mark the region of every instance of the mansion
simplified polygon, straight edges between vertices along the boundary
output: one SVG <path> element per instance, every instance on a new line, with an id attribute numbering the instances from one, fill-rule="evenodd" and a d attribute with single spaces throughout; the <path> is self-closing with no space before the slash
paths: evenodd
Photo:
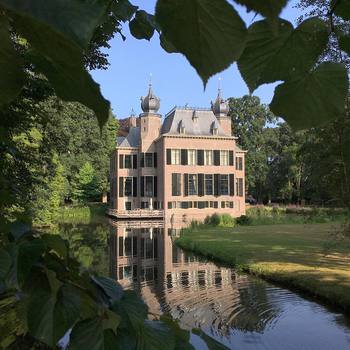
<path id="1" fill-rule="evenodd" d="M 236 143 L 236 138 L 232 134 L 231 119 L 228 115 L 229 109 L 228 103 L 222 98 L 220 88 L 217 97 L 210 108 L 175 107 L 162 118 L 158 111 L 160 107 L 160 99 L 154 94 L 151 83 L 147 96 L 141 98 L 142 113 L 137 118 L 134 114 L 122 122 L 116 148 L 112 154 L 110 167 L 111 181 L 111 208 L 117 212 L 134 211 L 140 209 L 161 210 L 166 218 L 181 218 L 190 220 L 201 220 L 214 213 L 222 214 L 227 213 L 235 217 L 245 214 L 245 172 L 244 165 L 245 151 L 241 150 Z"/>

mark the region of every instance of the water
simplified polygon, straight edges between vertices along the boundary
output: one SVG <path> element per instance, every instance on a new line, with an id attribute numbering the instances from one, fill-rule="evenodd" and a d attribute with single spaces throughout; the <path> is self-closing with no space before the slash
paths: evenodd
<path id="1" fill-rule="evenodd" d="M 350 349 L 350 321 L 347 317 L 316 302 L 285 289 L 277 287 L 260 279 L 236 273 L 234 269 L 222 267 L 185 252 L 175 246 L 173 242 L 180 232 L 180 228 L 169 224 L 149 222 L 138 222 L 130 223 L 111 221 L 86 225 L 60 225 L 59 230 L 64 237 L 69 240 L 75 255 L 85 267 L 104 275 L 110 275 L 127 289 L 135 289 L 149 306 L 150 318 L 155 318 L 163 313 L 167 313 L 180 322 L 180 326 L 185 329 L 200 328 L 206 333 L 231 349 L 248 350 L 281 350 L 333 350 Z M 192 334 L 191 342 L 198 349 L 207 349 L 206 345 L 196 336 Z"/>

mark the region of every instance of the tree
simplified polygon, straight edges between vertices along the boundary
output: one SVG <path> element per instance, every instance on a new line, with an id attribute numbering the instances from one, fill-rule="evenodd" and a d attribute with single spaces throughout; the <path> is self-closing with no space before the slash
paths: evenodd
<path id="1" fill-rule="evenodd" d="M 75 180 L 75 183 L 73 191 L 73 196 L 78 200 L 82 202 L 92 201 L 96 201 L 101 193 L 100 187 L 97 181 L 94 168 L 92 166 L 89 162 L 86 162 L 80 170 Z"/>
<path id="2" fill-rule="evenodd" d="M 246 161 L 246 184 L 248 193 L 252 195 L 260 202 L 267 199 L 266 197 L 268 193 L 266 190 L 267 178 L 269 171 L 269 159 L 271 156 L 271 150 L 267 142 L 268 136 L 272 141 L 274 136 L 268 134 L 269 128 L 275 126 L 277 119 L 271 112 L 267 106 L 260 103 L 259 97 L 246 95 L 241 98 L 230 98 L 229 101 L 230 110 L 229 115 L 232 120 L 232 132 L 238 138 L 237 143 L 242 149 L 247 150 Z"/>

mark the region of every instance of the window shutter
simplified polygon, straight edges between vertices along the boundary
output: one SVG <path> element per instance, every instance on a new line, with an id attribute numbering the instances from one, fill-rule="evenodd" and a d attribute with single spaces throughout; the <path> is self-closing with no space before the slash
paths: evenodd
<path id="1" fill-rule="evenodd" d="M 141 176 L 140 181 L 140 196 L 143 197 L 144 197 L 144 180 L 145 180 L 144 176 Z"/>
<path id="2" fill-rule="evenodd" d="M 233 151 L 229 151 L 229 165 L 232 166 L 234 165 L 234 155 Z"/>
<path id="3" fill-rule="evenodd" d="M 153 153 L 153 162 L 154 168 L 157 168 L 157 153 L 155 153 L 157 152 Z"/>
<path id="4" fill-rule="evenodd" d="M 220 151 L 218 150 L 214 150 L 214 164 L 215 166 L 219 166 L 220 164 Z"/>
<path id="5" fill-rule="evenodd" d="M 230 194 L 230 196 L 234 196 L 234 174 L 230 174 L 229 177 Z"/>
<path id="6" fill-rule="evenodd" d="M 145 157 L 144 153 L 140 153 L 140 167 L 143 168 L 144 166 L 144 157 Z"/>
<path id="7" fill-rule="evenodd" d="M 137 169 L 137 156 L 135 153 L 133 156 L 133 168 L 136 169 Z"/>
<path id="8" fill-rule="evenodd" d="M 176 189 L 177 183 L 177 174 L 173 173 L 172 176 L 172 196 L 176 196 L 177 194 L 177 187 Z"/>
<path id="9" fill-rule="evenodd" d="M 158 188 L 157 183 L 157 176 L 154 176 L 153 181 L 153 196 L 156 197 L 157 197 L 157 186 Z"/>
<path id="10" fill-rule="evenodd" d="M 167 161 L 167 165 L 170 165 L 172 163 L 171 154 L 171 149 L 167 149 L 166 151 L 167 155 L 166 154 Z"/>
<path id="11" fill-rule="evenodd" d="M 204 196 L 204 174 L 198 174 L 198 195 L 200 196 Z"/>
<path id="12" fill-rule="evenodd" d="M 133 197 L 137 197 L 137 177 L 133 177 Z"/>
<path id="13" fill-rule="evenodd" d="M 187 149 L 181 149 L 181 165 L 188 165 L 188 156 Z"/>
<path id="14" fill-rule="evenodd" d="M 188 196 L 188 174 L 184 174 L 184 196 Z"/>
<path id="15" fill-rule="evenodd" d="M 204 150 L 198 150 L 197 153 L 197 165 L 204 165 Z"/>
<path id="16" fill-rule="evenodd" d="M 123 197 L 124 195 L 124 179 L 123 177 L 119 177 L 119 197 Z"/>
<path id="17" fill-rule="evenodd" d="M 220 174 L 214 174 L 214 194 L 215 196 L 219 196 L 220 194 L 219 190 L 220 180 Z"/>
<path id="18" fill-rule="evenodd" d="M 124 168 L 124 155 L 119 155 L 119 168 L 122 169 Z"/>

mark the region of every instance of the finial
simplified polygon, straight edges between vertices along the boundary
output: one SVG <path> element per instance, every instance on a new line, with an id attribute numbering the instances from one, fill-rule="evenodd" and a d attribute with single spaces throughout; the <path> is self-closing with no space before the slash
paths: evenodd
<path id="1" fill-rule="evenodd" d="M 221 83 L 222 79 L 220 76 L 218 79 L 218 96 L 221 97 L 222 90 L 221 87 Z"/>
<path id="2" fill-rule="evenodd" d="M 133 107 L 131 110 L 130 116 L 135 116 L 135 112 Z"/>
<path id="3" fill-rule="evenodd" d="M 152 73 L 149 73 L 149 87 L 153 86 L 152 85 L 152 75 L 153 77 Z"/>

